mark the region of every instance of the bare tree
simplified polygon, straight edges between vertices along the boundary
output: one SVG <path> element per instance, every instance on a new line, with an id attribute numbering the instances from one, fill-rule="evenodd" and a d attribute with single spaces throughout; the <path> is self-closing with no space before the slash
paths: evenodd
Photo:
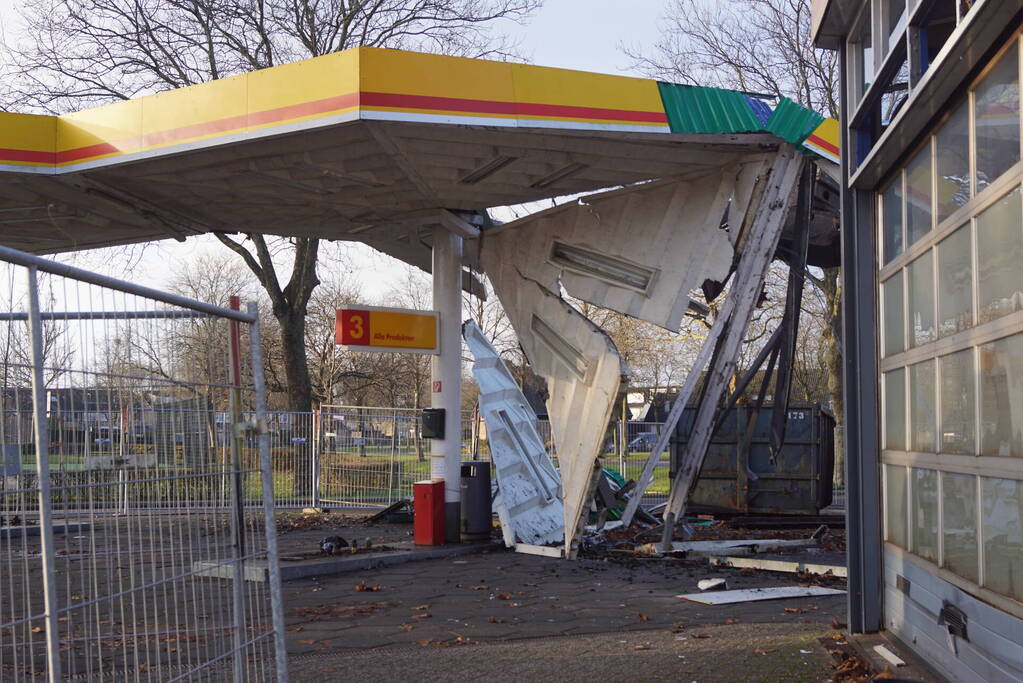
<path id="1" fill-rule="evenodd" d="M 169 0 L 165 2 L 140 0 L 22 0 L 20 12 L 25 29 L 23 40 L 7 49 L 8 65 L 2 95 L 18 107 L 60 113 L 92 104 L 128 99 L 139 95 L 181 87 L 363 45 L 422 50 L 469 56 L 509 56 L 513 46 L 493 31 L 502 20 L 521 21 L 541 5 L 542 0 L 221 0 Z M 279 334 L 290 409 L 310 411 L 314 394 L 305 353 L 305 318 L 312 293 L 319 283 L 316 271 L 320 240 L 308 238 L 270 242 L 260 234 L 246 234 L 242 241 L 218 232 L 217 238 L 245 262 L 269 297 Z M 286 282 L 278 275 L 274 252 L 283 246 L 292 251 L 291 273 Z"/>
<path id="2" fill-rule="evenodd" d="M 661 27 L 661 36 L 650 51 L 627 47 L 623 48 L 638 69 L 654 77 L 687 83 L 732 88 L 779 97 L 785 96 L 829 116 L 838 117 L 839 75 L 836 52 L 814 49 L 810 37 L 811 0 L 670 0 Z M 843 422 L 841 323 L 840 307 L 841 297 L 840 268 L 829 268 L 821 270 L 809 269 L 807 277 L 823 301 L 818 309 L 825 322 L 820 331 L 824 342 L 824 361 L 832 407 L 839 425 Z"/>

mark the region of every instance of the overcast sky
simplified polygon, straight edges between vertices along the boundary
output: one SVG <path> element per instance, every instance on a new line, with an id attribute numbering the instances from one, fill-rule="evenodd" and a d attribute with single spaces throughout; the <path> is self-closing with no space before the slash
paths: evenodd
<path id="1" fill-rule="evenodd" d="M 625 4 L 620 0 L 546 0 L 544 6 L 526 26 L 507 24 L 505 30 L 520 41 L 520 48 L 534 64 L 608 73 L 629 73 L 628 60 L 618 47 L 622 44 L 649 46 L 656 40 L 658 19 L 667 0 L 633 0 Z M 224 251 L 224 247 L 211 238 L 195 238 L 183 244 L 167 241 L 147 250 L 140 265 L 130 278 L 151 286 L 161 287 L 174 269 L 167 264 L 181 263 L 205 250 Z M 392 260 L 380 255 L 375 257 L 368 248 L 363 247 L 366 253 L 360 260 L 365 264 L 359 278 L 367 299 L 375 300 L 387 294 L 389 277 L 381 277 L 401 270 Z M 13 10 L 20 0 L 0 0 L 0 34 L 7 41 L 17 40 L 18 22 Z M 105 258 L 85 254 L 81 266 L 110 271 Z"/>

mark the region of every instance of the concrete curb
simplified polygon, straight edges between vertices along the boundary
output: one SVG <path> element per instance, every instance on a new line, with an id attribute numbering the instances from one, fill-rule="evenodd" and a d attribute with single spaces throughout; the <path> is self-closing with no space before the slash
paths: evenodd
<path id="1" fill-rule="evenodd" d="M 0 527 L 0 538 L 7 539 L 26 537 L 38 537 L 40 534 L 41 527 L 37 525 L 27 525 L 29 526 L 7 527 Z M 80 533 L 89 531 L 91 528 L 91 523 L 54 523 L 53 528 L 54 534 L 66 534 L 78 532 Z"/>
<path id="2" fill-rule="evenodd" d="M 280 564 L 281 581 L 290 581 L 319 576 L 325 576 L 357 571 L 362 571 L 423 560 L 439 559 L 495 550 L 503 547 L 500 543 L 485 542 L 469 544 L 446 546 L 431 549 L 409 550 L 343 557 L 335 557 Z M 233 577 L 233 566 L 228 563 L 201 561 L 193 564 L 193 569 L 198 575 L 218 578 L 229 579 Z M 244 576 L 247 581 L 264 582 L 269 581 L 266 561 L 247 562 L 244 569 Z"/>

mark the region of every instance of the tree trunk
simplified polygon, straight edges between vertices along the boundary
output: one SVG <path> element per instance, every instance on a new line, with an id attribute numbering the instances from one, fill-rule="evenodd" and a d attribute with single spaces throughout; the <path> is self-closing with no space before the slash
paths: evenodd
<path id="1" fill-rule="evenodd" d="M 828 323 L 823 332 L 824 342 L 824 360 L 827 373 L 827 385 L 831 400 L 831 406 L 839 431 L 838 437 L 844 436 L 843 356 L 841 344 L 842 334 L 841 303 L 842 298 L 841 285 L 841 267 L 825 269 L 822 288 L 827 308 L 826 317 Z M 835 438 L 835 469 L 834 482 L 839 485 L 844 485 L 844 438 Z"/>
<path id="2" fill-rule="evenodd" d="M 292 309 L 281 315 L 274 314 L 279 323 L 284 368 L 287 387 L 288 403 L 290 410 L 300 412 L 310 412 L 312 408 L 312 388 L 307 358 L 305 351 L 305 313 Z"/>

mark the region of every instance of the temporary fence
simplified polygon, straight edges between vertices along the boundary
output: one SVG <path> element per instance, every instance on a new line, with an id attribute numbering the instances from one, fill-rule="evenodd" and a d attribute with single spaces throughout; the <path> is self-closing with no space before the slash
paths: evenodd
<path id="1" fill-rule="evenodd" d="M 4 465 L 0 491 L 0 680 L 184 680 L 285 681 L 287 673 L 276 547 L 270 435 L 263 412 L 264 394 L 258 321 L 252 305 L 246 312 L 214 306 L 112 279 L 0 247 L 0 415 L 0 443 Z M 261 570 L 270 581 L 245 580 Z"/>

